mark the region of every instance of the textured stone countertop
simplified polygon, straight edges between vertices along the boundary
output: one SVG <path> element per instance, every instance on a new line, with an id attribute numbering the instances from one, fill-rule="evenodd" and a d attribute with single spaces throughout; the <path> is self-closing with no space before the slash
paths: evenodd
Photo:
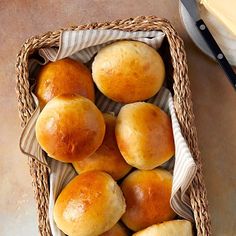
<path id="1" fill-rule="evenodd" d="M 71 0 L 67 1 L 43 0 L 32 1 L 28 0 L 0 0 L 0 82 L 0 122 L 1 126 L 0 147 L 0 187 L 0 236 L 37 235 L 37 221 L 30 176 L 27 163 L 27 158 L 20 153 L 18 146 L 19 137 L 21 130 L 18 116 L 15 89 L 15 76 L 14 65 L 16 61 L 16 55 L 21 45 L 28 37 L 48 31 L 71 25 L 76 25 L 84 23 L 106 21 L 140 15 L 155 15 L 169 19 L 184 40 L 187 54 L 195 114 L 204 172 L 208 195 L 213 227 L 213 236 L 231 236 L 236 235 L 236 141 L 236 95 L 218 65 L 202 53 L 193 43 L 188 36 L 180 20 L 177 0 L 109 0 Z"/>

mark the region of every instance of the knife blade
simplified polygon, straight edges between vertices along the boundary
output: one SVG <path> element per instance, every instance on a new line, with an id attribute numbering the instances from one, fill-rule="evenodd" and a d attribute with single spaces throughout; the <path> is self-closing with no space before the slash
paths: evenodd
<path id="1" fill-rule="evenodd" d="M 201 18 L 199 13 L 197 4 L 196 0 L 181 0 L 182 3 L 186 9 L 190 16 L 194 21 L 197 28 L 213 54 L 219 64 L 224 71 L 227 76 L 227 77 L 233 86 L 236 91 L 236 75 L 233 69 L 229 63 L 227 59 L 215 40 L 205 23 Z"/>

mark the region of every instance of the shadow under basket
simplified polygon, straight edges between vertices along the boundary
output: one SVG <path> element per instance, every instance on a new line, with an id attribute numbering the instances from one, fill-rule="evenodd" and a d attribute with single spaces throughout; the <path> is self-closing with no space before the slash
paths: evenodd
<path id="1" fill-rule="evenodd" d="M 186 55 L 182 39 L 178 35 L 172 26 L 167 20 L 153 16 L 141 16 L 139 17 L 102 23 L 95 23 L 67 28 L 52 32 L 46 33 L 40 36 L 35 36 L 28 39 L 23 45 L 17 57 L 16 72 L 16 88 L 19 111 L 22 127 L 26 125 L 35 109 L 35 105 L 30 90 L 28 62 L 30 55 L 37 53 L 38 49 L 48 47 L 58 47 L 61 33 L 67 30 L 77 31 L 87 29 L 116 29 L 126 31 L 151 31 L 155 30 L 164 32 L 166 36 L 160 52 L 164 59 L 166 67 L 166 74 L 167 86 L 173 94 L 175 111 L 181 128 L 182 133 L 188 144 L 197 165 L 197 172 L 191 185 L 188 190 L 195 221 L 195 229 L 198 236 L 206 236 L 211 235 L 211 228 L 206 191 L 203 178 L 201 162 L 198 145 L 191 97 L 190 84 L 188 76 L 188 69 L 186 61 Z M 48 168 L 37 161 L 29 157 L 29 164 L 37 206 L 38 214 L 38 224 L 40 235 L 51 235 L 50 225 L 48 219 L 49 189 L 49 172 Z"/>

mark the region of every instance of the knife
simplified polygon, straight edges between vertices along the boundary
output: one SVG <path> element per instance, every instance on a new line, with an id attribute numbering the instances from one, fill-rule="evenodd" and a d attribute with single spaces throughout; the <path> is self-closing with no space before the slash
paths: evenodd
<path id="1" fill-rule="evenodd" d="M 204 39 L 214 56 L 221 67 L 224 71 L 235 90 L 236 90 L 236 75 L 234 71 L 223 53 L 213 37 L 203 20 L 200 17 L 196 0 L 181 0 L 182 3 L 195 23 L 195 24 L 199 31 L 201 35 Z"/>

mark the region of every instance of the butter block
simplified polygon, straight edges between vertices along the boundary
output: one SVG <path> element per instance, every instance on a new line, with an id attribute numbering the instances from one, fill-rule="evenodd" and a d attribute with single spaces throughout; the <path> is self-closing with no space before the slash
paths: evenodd
<path id="1" fill-rule="evenodd" d="M 236 37 L 236 0 L 200 0 L 200 2 L 209 12 L 210 13 L 219 19 Z"/>

